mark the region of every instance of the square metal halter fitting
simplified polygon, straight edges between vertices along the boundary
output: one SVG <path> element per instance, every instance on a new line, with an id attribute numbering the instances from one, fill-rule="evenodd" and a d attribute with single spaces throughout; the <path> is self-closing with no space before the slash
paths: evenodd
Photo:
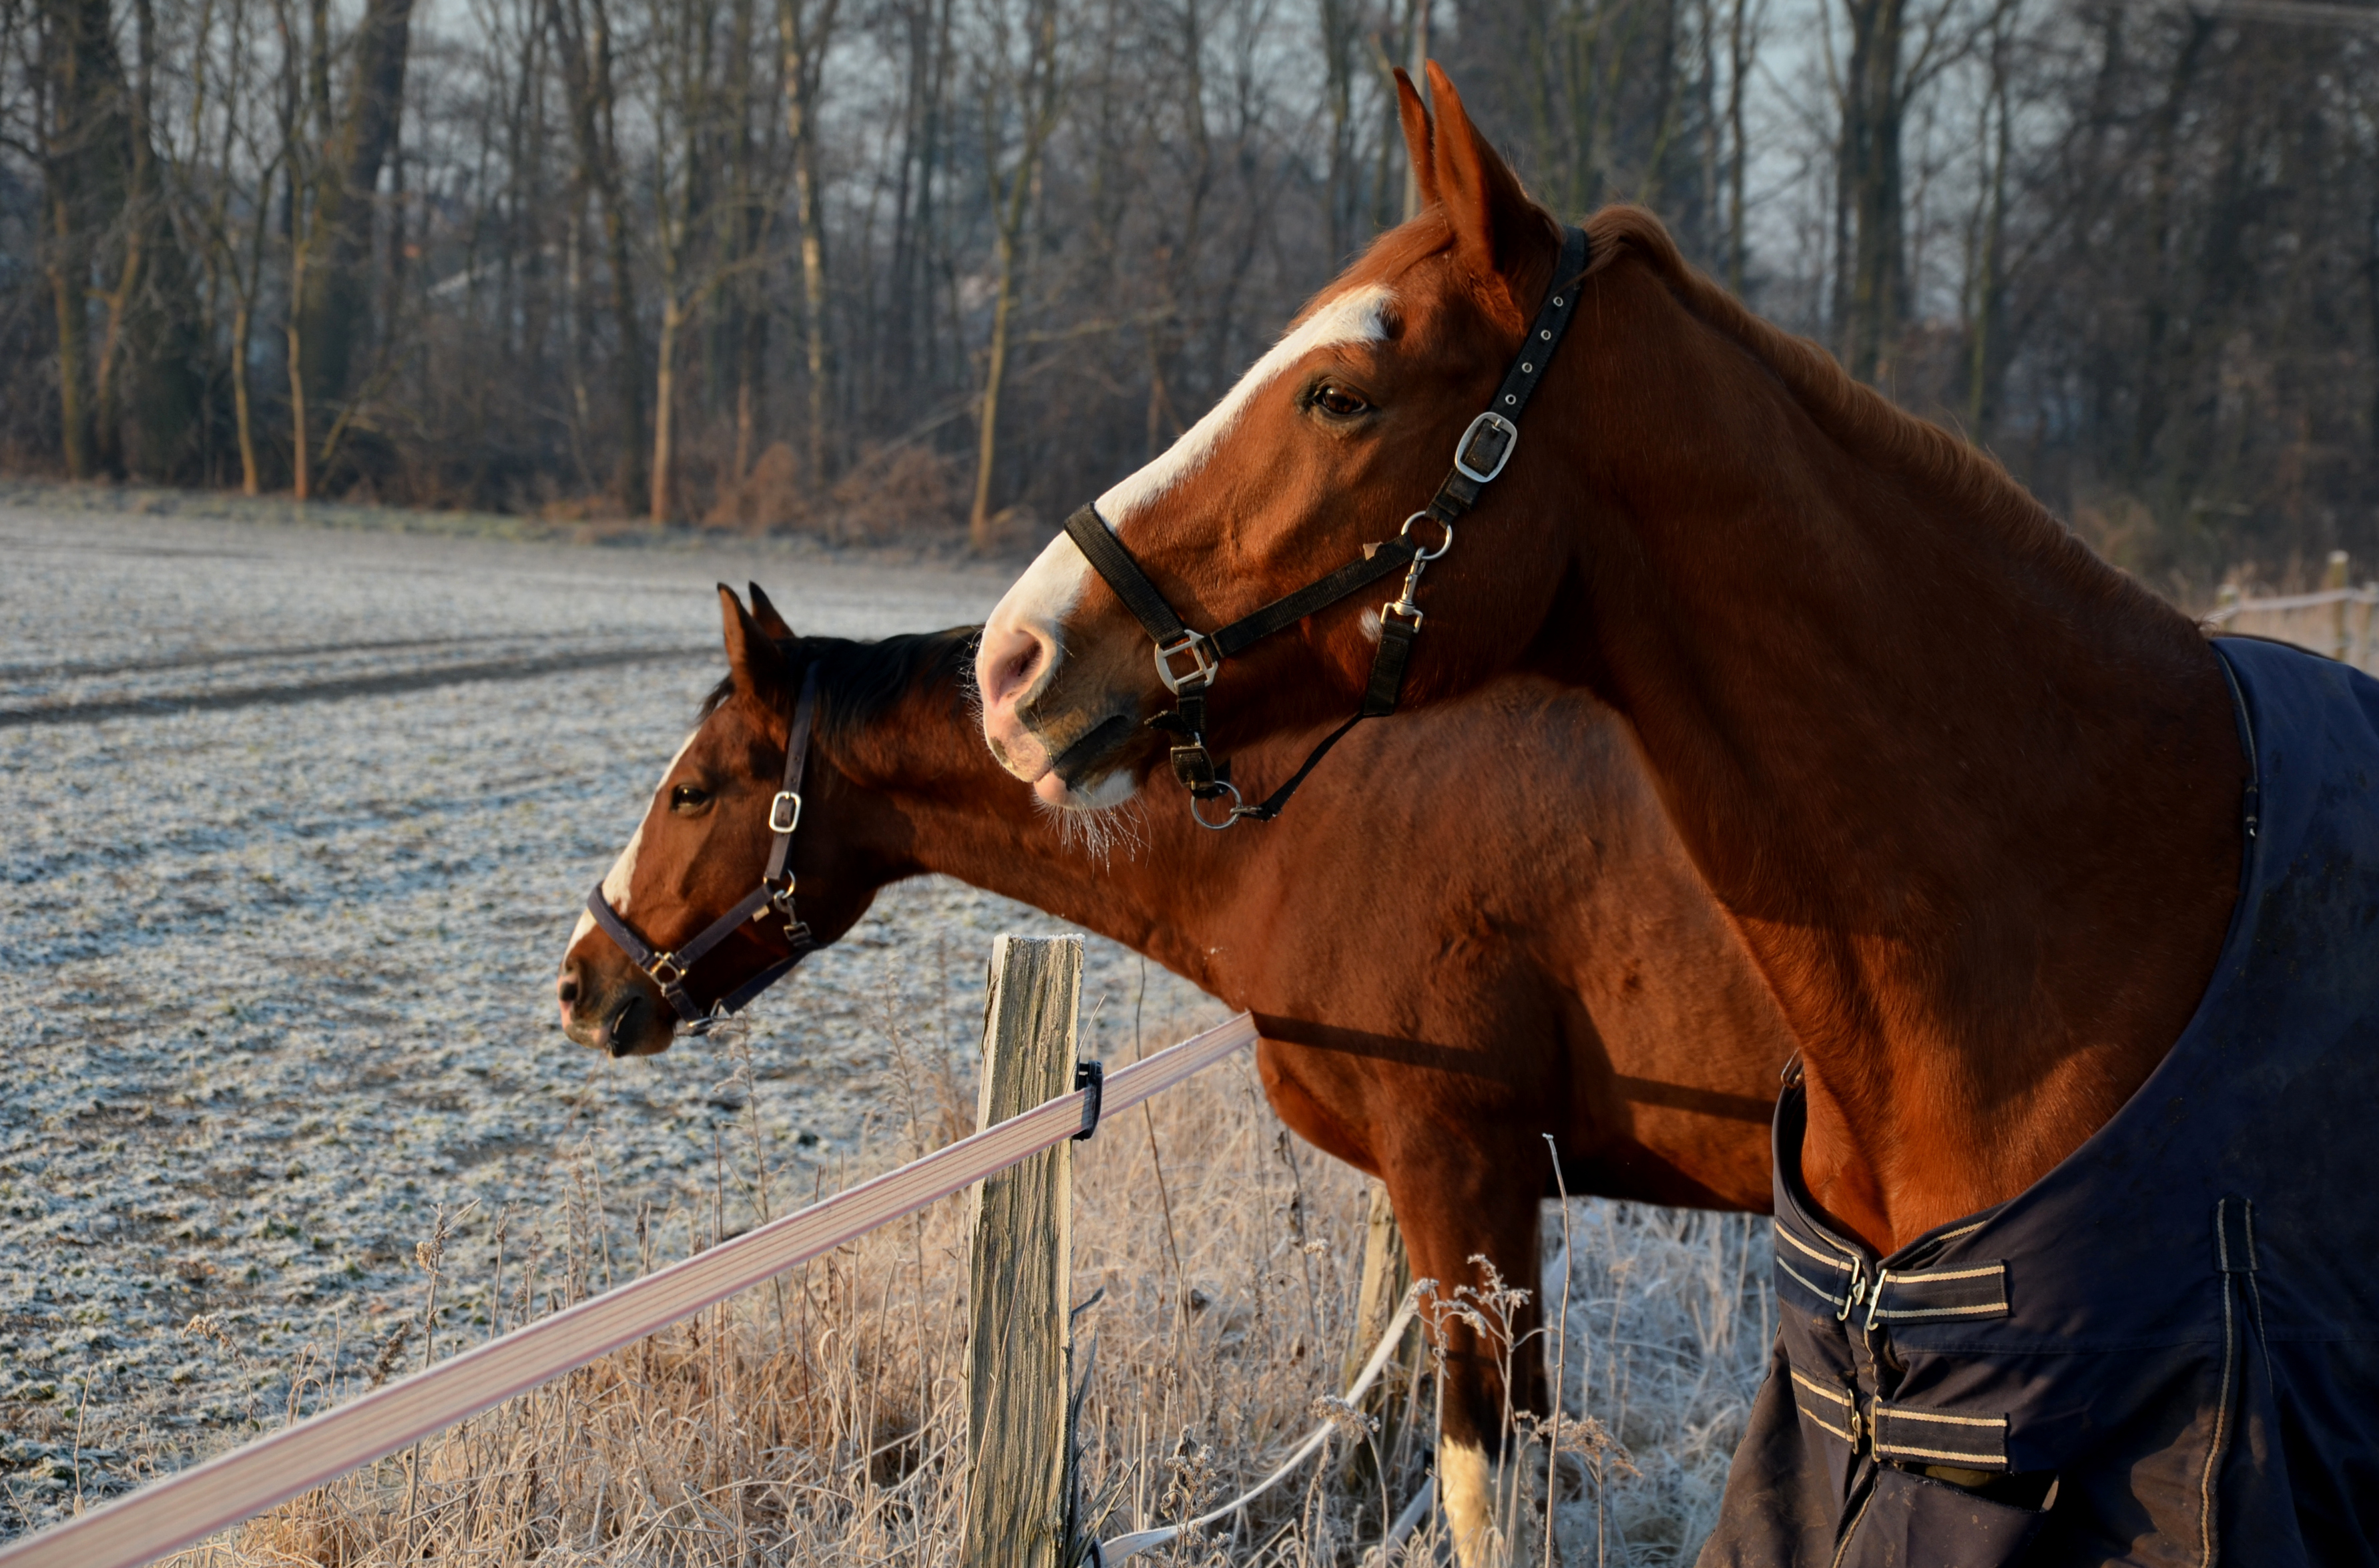
<path id="1" fill-rule="evenodd" d="M 795 830 L 801 814 L 803 801 L 800 794 L 791 790 L 779 791 L 772 801 L 768 821 L 771 832 L 779 835 L 790 835 Z"/>
<path id="2" fill-rule="evenodd" d="M 1516 424 L 1496 412 L 1483 412 L 1471 422 L 1457 444 L 1455 465 L 1460 474 L 1477 483 L 1485 484 L 1494 479 L 1503 469 L 1516 447 L 1519 433 Z"/>
<path id="3" fill-rule="evenodd" d="M 1211 644 L 1202 633 L 1186 631 L 1182 636 L 1171 644 L 1159 644 L 1154 650 L 1154 664 L 1161 680 L 1169 691 L 1178 694 L 1185 685 L 1200 691 L 1209 683 L 1219 668 L 1219 660 L 1210 653 Z M 1185 656 L 1192 661 L 1189 672 L 1177 674 L 1173 661 Z"/>

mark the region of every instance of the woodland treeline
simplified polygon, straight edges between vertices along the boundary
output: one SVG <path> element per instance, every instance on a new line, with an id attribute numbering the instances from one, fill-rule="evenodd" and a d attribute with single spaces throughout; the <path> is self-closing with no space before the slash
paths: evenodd
<path id="1" fill-rule="evenodd" d="M 2127 565 L 2197 582 L 2242 561 L 2276 578 L 2335 547 L 2379 553 L 2379 2 L 2024 0 L 0 0 L 0 464 L 11 471 L 574 515 L 1024 542 L 1193 421 L 1321 282 L 1410 200 L 1387 70 L 1425 52 L 1448 63 L 1471 109 L 1544 199 L 1567 214 L 1625 199 L 1656 208 L 1699 263 L 1912 408 L 1960 426 Z"/>

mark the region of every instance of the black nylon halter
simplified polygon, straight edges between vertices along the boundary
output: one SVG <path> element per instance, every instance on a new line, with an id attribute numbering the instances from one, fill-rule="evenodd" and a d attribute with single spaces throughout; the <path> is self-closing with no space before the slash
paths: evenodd
<path id="1" fill-rule="evenodd" d="M 761 886 L 674 952 L 655 949 L 610 907 L 599 881 L 587 897 L 586 911 L 632 961 L 659 986 L 691 1035 L 703 1036 L 749 1004 L 819 945 L 795 910 L 795 879 L 788 867 L 793 834 L 799 821 L 806 756 L 814 724 L 817 688 L 817 667 L 814 661 L 806 671 L 790 730 L 782 787 L 771 802 L 768 824 L 774 839 Z M 716 1002 L 707 1012 L 698 1007 L 683 983 L 693 966 L 744 923 L 769 909 L 783 916 L 791 951 Z"/>
<path id="2" fill-rule="evenodd" d="M 1588 239 L 1584 230 L 1566 226 L 1549 293 L 1487 410 L 1475 417 L 1457 442 L 1453 467 L 1426 508 L 1407 518 L 1395 539 L 1365 546 L 1362 557 L 1211 633 L 1197 633 L 1183 622 L 1093 505 L 1080 509 L 1065 522 L 1064 531 L 1154 641 L 1157 674 L 1176 698 L 1175 707 L 1146 721 L 1178 737 L 1169 754 L 1174 774 L 1192 796 L 1192 817 L 1208 828 L 1226 828 L 1243 819 L 1272 821 L 1326 754 L 1361 720 L 1395 712 L 1412 647 L 1425 617 L 1412 598 L 1426 565 L 1451 549 L 1455 525 L 1476 505 L 1486 486 L 1500 475 L 1517 445 L 1519 418 L 1567 330 L 1588 259 Z M 1263 802 L 1247 806 L 1229 778 L 1229 762 L 1215 763 L 1203 742 L 1206 694 L 1224 662 L 1252 645 L 1400 570 L 1407 573 L 1399 597 L 1381 607 L 1379 645 L 1359 711 L 1319 742 L 1294 774 Z M 1117 715 L 1074 741 L 1051 765 L 1063 777 L 1069 762 L 1091 760 L 1117 744 L 1131 721 Z M 1443 530 L 1436 549 L 1424 549 L 1407 537 L 1414 524 L 1426 516 Z M 1233 802 L 1225 820 L 1208 823 L 1196 803 L 1227 795 Z"/>

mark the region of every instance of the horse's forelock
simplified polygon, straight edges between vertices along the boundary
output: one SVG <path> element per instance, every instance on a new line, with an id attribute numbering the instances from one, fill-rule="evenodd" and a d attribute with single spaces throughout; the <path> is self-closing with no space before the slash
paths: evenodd
<path id="1" fill-rule="evenodd" d="M 816 733 L 830 740 L 843 739 L 886 718 L 900 700 L 924 683 L 972 682 L 972 647 L 981 629 L 971 626 L 927 633 L 900 634 L 872 643 L 820 636 L 772 640 L 781 657 L 784 679 L 755 694 L 772 712 L 789 717 L 796 705 L 803 673 L 815 663 L 820 675 Z M 696 719 L 704 723 L 739 694 L 732 673 L 722 677 L 703 698 Z"/>

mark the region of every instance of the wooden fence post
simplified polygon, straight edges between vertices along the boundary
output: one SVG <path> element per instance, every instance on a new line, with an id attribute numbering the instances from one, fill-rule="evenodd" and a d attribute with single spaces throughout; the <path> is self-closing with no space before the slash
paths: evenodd
<path id="1" fill-rule="evenodd" d="M 961 1561 L 966 1568 L 1072 1568 L 1073 1435 L 1070 1429 L 1070 1141 L 1036 1155 L 981 1184 L 972 1204 L 967 1359 L 969 1476 Z M 1073 1089 L 1082 948 L 1079 938 L 1041 939 L 1002 935 L 995 943 L 986 997 L 979 1128 L 1021 1114 Z"/>
<path id="2" fill-rule="evenodd" d="M 1369 1209 L 1358 1307 L 1344 1356 L 1340 1387 L 1349 1386 L 1362 1369 L 1395 1315 L 1411 1284 L 1411 1265 L 1383 1183 L 1368 1181 Z M 1411 1381 L 1417 1376 L 1420 1341 L 1417 1328 L 1407 1329 L 1408 1346 L 1393 1359 L 1362 1402 L 1362 1409 L 1382 1423 L 1371 1445 L 1350 1444 L 1340 1467 L 1341 1484 L 1357 1498 L 1376 1498 L 1380 1474 L 1372 1452 L 1393 1465 Z"/>
<path id="3" fill-rule="evenodd" d="M 2342 597 L 2332 607 L 2331 646 L 2326 650 L 2333 658 L 2349 660 L 2351 646 L 2348 631 L 2348 604 Z M 2322 582 L 2323 590 L 2342 592 L 2349 586 L 2350 559 L 2348 551 L 2335 550 L 2328 555 Z"/>

